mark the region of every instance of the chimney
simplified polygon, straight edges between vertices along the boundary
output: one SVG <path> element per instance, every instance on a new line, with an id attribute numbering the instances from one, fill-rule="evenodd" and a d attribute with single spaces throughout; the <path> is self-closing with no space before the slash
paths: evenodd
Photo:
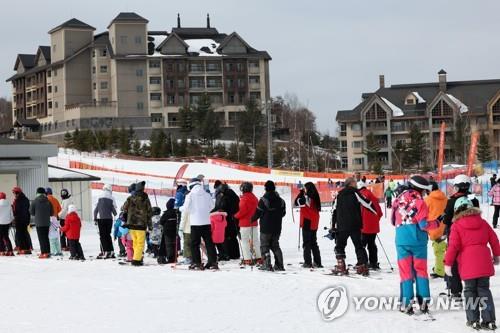
<path id="1" fill-rule="evenodd" d="M 207 15 L 207 28 L 210 28 L 210 18 L 208 12 Z"/>
<path id="2" fill-rule="evenodd" d="M 379 75 L 379 88 L 385 88 L 385 79 L 384 75 Z"/>
<path id="3" fill-rule="evenodd" d="M 181 24 L 180 15 L 178 12 L 177 17 L 177 28 L 181 28 Z"/>
<path id="4" fill-rule="evenodd" d="M 439 86 L 440 91 L 445 92 L 447 88 L 447 72 L 442 69 L 438 72 Z"/>

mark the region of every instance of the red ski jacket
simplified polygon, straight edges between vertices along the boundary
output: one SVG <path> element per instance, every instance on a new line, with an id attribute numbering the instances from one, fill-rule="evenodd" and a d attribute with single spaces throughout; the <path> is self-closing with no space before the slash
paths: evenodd
<path id="1" fill-rule="evenodd" d="M 240 199 L 238 212 L 233 216 L 239 220 L 239 227 L 246 227 L 257 226 L 258 224 L 257 220 L 252 223 L 251 220 L 257 208 L 258 204 L 258 200 L 256 196 L 251 192 L 247 192 L 242 195 Z"/>
<path id="2" fill-rule="evenodd" d="M 72 212 L 72 213 L 67 214 L 64 222 L 64 226 L 62 228 L 61 226 L 61 231 L 65 233 L 67 238 L 71 240 L 79 240 L 80 236 L 81 225 L 81 221 L 77 213 L 76 212 Z"/>
<path id="3" fill-rule="evenodd" d="M 308 199 L 305 205 L 301 206 L 300 207 L 300 227 L 303 228 L 304 222 L 306 219 L 310 221 L 310 229 L 314 231 L 318 229 L 320 216 L 319 212 L 317 208 L 317 203 L 312 200 L 314 199 L 309 198 Z"/>
<path id="4" fill-rule="evenodd" d="M 374 208 L 377 214 L 375 214 L 362 206 L 361 209 L 362 220 L 363 222 L 362 233 L 367 234 L 378 234 L 380 231 L 380 225 L 379 223 L 380 219 L 383 215 L 382 211 L 377 198 L 370 190 L 365 187 L 360 190 L 360 193 L 366 198 L 371 201 Z"/>

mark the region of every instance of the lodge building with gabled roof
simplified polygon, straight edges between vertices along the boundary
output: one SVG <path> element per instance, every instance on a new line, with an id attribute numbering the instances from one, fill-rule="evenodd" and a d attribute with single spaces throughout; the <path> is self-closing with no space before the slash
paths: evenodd
<path id="1" fill-rule="evenodd" d="M 427 146 L 425 164 L 431 167 L 436 165 L 441 123 L 446 122 L 445 139 L 445 162 L 456 162 L 457 154 L 452 148 L 455 125 L 459 118 L 465 121 L 465 143 L 469 140 L 471 131 L 487 132 L 492 150 L 492 156 L 496 159 L 500 159 L 500 80 L 447 81 L 447 73 L 440 69 L 437 82 L 392 85 L 386 88 L 384 75 L 379 76 L 379 87 L 374 93 L 363 93 L 361 102 L 351 110 L 342 110 L 337 112 L 336 119 L 339 129 L 341 167 L 350 171 L 368 170 L 369 166 L 365 152 L 367 135 L 373 132 L 379 149 L 377 158 L 384 169 L 398 169 L 399 160 L 393 149 L 399 141 L 409 143 L 410 128 L 416 124 L 425 135 Z M 464 152 L 460 152 L 462 156 L 467 154 L 464 146 Z"/>
<path id="2" fill-rule="evenodd" d="M 55 142 L 62 142 L 64 134 L 77 128 L 98 130 L 133 126 L 140 139 L 148 139 L 152 128 L 164 128 L 171 132 L 179 131 L 179 109 L 196 103 L 203 94 L 208 94 L 220 123 L 227 133 L 234 133 L 233 127 L 240 113 L 250 99 L 260 103 L 270 99 L 269 67 L 270 56 L 268 52 L 255 49 L 236 32 L 225 34 L 212 27 L 208 14 L 205 27 L 182 27 L 179 14 L 177 18 L 177 25 L 169 31 L 148 31 L 148 20 L 135 13 L 127 12 L 118 14 L 109 24 L 106 31 L 96 34 L 93 26 L 74 18 L 59 25 L 49 31 L 50 45 L 38 47 L 35 54 L 17 54 L 14 68 L 15 74 L 6 80 L 12 83 L 13 120 L 18 138 L 29 131 L 19 124 L 39 123 L 40 139 Z"/>

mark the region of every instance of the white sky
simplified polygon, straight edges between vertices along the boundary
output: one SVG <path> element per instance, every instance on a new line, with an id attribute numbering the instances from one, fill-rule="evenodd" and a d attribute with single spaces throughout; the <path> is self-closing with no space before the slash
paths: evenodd
<path id="1" fill-rule="evenodd" d="M 248 1 L 220 0 L 163 1 L 159 0 L 92 0 L 78 1 L 58 0 L 42 1 L 3 1 L 4 8 L 0 13 L 0 26 L 3 42 L 0 58 L 0 77 L 6 79 L 13 74 L 13 67 L 17 53 L 35 53 L 38 45 L 48 45 L 49 41 L 47 31 L 70 18 L 75 17 L 97 28 L 97 32 L 104 31 L 111 20 L 121 11 L 134 11 L 149 20 L 149 30 L 169 30 L 176 25 L 176 14 L 180 12 L 183 26 L 206 26 L 206 12 L 210 13 L 212 26 L 225 33 L 236 31 L 254 48 L 268 51 L 273 59 L 271 63 L 271 92 L 273 96 L 294 93 L 317 114 L 319 130 L 335 133 L 335 111 L 353 108 L 360 100 L 361 93 L 375 90 L 378 86 L 378 74 L 385 74 L 387 84 L 436 81 L 439 69 L 444 68 L 448 73 L 448 80 L 460 80 L 500 78 L 500 43 L 497 37 L 500 30 L 500 1 L 488 0 L 430 0 L 410 1 L 396 0 L 360 1 L 317 0 L 311 1 L 259 0 Z M 2 80 L 0 87 L 0 96 L 10 97 L 11 86 Z"/>

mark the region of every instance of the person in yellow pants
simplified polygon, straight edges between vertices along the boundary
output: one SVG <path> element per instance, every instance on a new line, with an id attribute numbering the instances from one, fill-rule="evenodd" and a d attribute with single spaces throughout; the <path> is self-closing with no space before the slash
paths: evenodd
<path id="1" fill-rule="evenodd" d="M 439 223 L 439 227 L 428 231 L 429 237 L 431 239 L 435 257 L 435 263 L 433 271 L 430 275 L 433 278 L 444 278 L 445 274 L 444 269 L 444 257 L 447 245 L 446 245 L 444 233 L 445 227 L 444 223 L 440 222 Z M 432 190 L 424 200 L 429 208 L 428 221 L 438 220 L 439 221 L 441 216 L 443 216 L 445 208 L 446 208 L 447 200 L 445 193 L 440 190 L 438 184 L 435 182 L 431 182 Z"/>
<path id="2" fill-rule="evenodd" d="M 153 214 L 151 204 L 148 195 L 144 192 L 145 182 L 140 182 L 135 185 L 135 189 L 127 199 L 122 208 L 122 210 L 126 216 L 127 220 L 124 227 L 128 228 L 133 242 L 134 255 L 133 256 L 132 265 L 137 266 L 143 265 L 143 255 L 145 240 L 146 230 L 152 230 L 152 216 Z"/>

